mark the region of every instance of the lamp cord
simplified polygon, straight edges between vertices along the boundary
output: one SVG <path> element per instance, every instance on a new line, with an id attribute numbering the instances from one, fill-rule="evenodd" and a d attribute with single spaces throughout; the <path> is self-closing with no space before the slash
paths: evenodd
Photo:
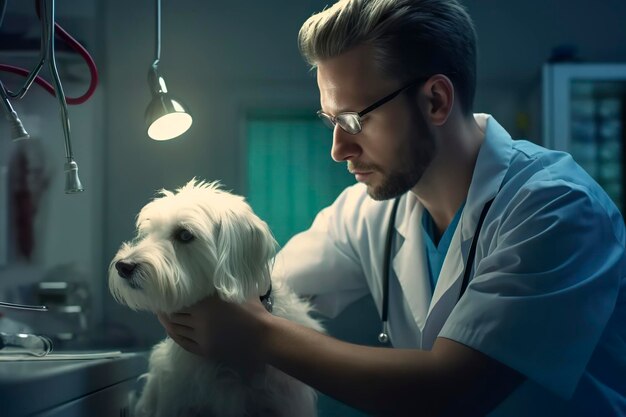
<path id="1" fill-rule="evenodd" d="M 156 41 L 155 60 L 152 65 L 155 70 L 158 66 L 160 60 L 161 48 L 161 0 L 157 0 L 156 3 L 157 7 L 156 8 Z"/>

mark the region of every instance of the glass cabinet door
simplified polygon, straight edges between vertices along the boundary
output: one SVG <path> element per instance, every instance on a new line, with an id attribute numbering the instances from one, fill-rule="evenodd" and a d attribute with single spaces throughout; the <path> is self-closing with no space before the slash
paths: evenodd
<path id="1" fill-rule="evenodd" d="M 623 206 L 624 190 L 624 128 L 626 89 L 626 81 L 594 81 L 582 80 L 572 80 L 571 88 L 570 115 L 571 134 L 569 150 L 573 157 L 606 191 L 621 210 Z"/>

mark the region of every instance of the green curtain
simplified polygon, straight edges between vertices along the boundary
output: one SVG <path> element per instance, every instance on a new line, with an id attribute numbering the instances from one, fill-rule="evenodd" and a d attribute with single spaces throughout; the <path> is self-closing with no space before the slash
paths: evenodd
<path id="1" fill-rule="evenodd" d="M 332 142 L 332 133 L 314 116 L 296 116 L 254 115 L 248 117 L 247 124 L 248 186 L 247 199 L 257 214 L 268 223 L 280 245 L 284 245 L 291 236 L 308 228 L 319 210 L 331 204 L 345 187 L 354 183 L 354 177 L 347 172 L 346 163 L 340 164 L 332 160 L 330 153 Z"/>

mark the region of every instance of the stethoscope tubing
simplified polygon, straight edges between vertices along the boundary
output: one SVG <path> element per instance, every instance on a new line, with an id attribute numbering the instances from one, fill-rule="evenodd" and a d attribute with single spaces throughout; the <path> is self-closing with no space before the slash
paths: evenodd
<path id="1" fill-rule="evenodd" d="M 387 326 L 388 318 L 389 286 L 389 275 L 391 256 L 392 243 L 395 227 L 395 220 L 397 211 L 401 197 L 395 199 L 393 206 L 387 232 L 385 248 L 385 255 L 383 265 L 383 290 L 382 313 L 382 330 L 378 337 L 379 343 L 387 343 L 389 339 Z"/>

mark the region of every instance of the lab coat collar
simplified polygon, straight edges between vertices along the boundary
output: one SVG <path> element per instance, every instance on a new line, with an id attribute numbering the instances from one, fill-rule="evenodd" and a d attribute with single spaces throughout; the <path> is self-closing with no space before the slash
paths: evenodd
<path id="1" fill-rule="evenodd" d="M 476 114 L 475 119 L 485 134 L 484 140 L 480 149 L 469 190 L 463 215 L 460 223 L 463 242 L 472 239 L 481 213 L 484 206 L 487 202 L 495 197 L 499 190 L 509 166 L 513 151 L 513 141 L 508 132 L 491 116 L 486 114 Z"/>
<path id="2" fill-rule="evenodd" d="M 411 215 L 416 207 L 418 205 L 422 206 L 418 202 L 417 198 L 412 192 L 407 192 L 404 197 L 404 201 L 401 201 L 398 207 L 395 226 L 398 233 L 404 238 L 408 236 L 411 225 Z"/>
<path id="3" fill-rule="evenodd" d="M 434 341 L 457 301 L 469 250 L 481 212 L 485 204 L 497 194 L 509 166 L 512 153 L 512 138 L 491 116 L 484 114 L 476 114 L 475 119 L 486 134 L 478 156 L 466 202 L 458 227 L 454 234 L 435 289 L 431 299 L 431 291 L 423 240 L 420 229 L 423 207 L 412 193 L 406 193 L 404 204 L 400 204 L 396 221 L 396 229 L 403 239 L 392 264 L 405 296 L 409 303 L 415 322 L 422 333 L 422 349 L 430 349 Z"/>
<path id="4" fill-rule="evenodd" d="M 512 139 L 508 132 L 489 114 L 478 113 L 474 115 L 476 121 L 485 134 L 484 141 L 480 149 L 469 190 L 466 205 L 463 211 L 463 216 L 466 220 L 462 226 L 462 235 L 464 239 L 471 238 L 484 204 L 497 194 L 509 166 L 512 153 Z M 411 226 L 409 214 L 417 207 L 421 205 L 413 193 L 408 192 L 398 208 L 396 224 L 396 230 L 405 240 L 409 233 Z"/>

